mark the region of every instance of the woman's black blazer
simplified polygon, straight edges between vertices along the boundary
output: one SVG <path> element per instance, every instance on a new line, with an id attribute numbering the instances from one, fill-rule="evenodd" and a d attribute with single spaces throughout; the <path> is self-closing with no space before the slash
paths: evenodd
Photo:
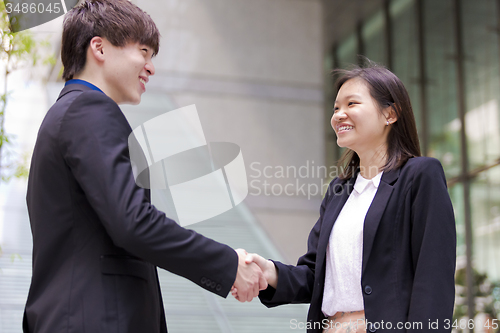
<path id="1" fill-rule="evenodd" d="M 456 231 L 453 211 L 442 166 L 438 160 L 426 157 L 409 158 L 405 165 L 398 169 L 383 173 L 379 187 L 364 221 L 361 288 L 363 293 L 365 315 L 369 332 L 414 332 L 449 332 L 454 305 L 455 291 L 454 279 L 456 259 Z M 278 270 L 278 289 L 270 287 L 259 294 L 262 303 L 269 307 L 291 303 L 310 303 L 307 319 L 301 326 L 306 327 L 308 332 L 321 332 L 326 320 L 321 310 L 325 280 L 326 250 L 333 225 L 353 188 L 357 173 L 349 180 L 334 179 L 330 184 L 321 206 L 319 219 L 311 231 L 308 240 L 308 252 L 300 258 L 296 266 L 275 262 Z M 300 326 L 300 317 L 294 324 Z"/>

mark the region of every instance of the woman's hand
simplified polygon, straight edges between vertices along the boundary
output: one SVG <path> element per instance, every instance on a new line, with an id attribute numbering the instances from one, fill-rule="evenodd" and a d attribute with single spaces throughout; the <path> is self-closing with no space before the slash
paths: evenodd
<path id="1" fill-rule="evenodd" d="M 275 264 L 270 260 L 265 259 L 261 256 L 252 252 L 251 254 L 248 254 L 245 260 L 246 263 L 249 264 L 253 262 L 257 264 L 261 269 L 268 284 L 275 288 L 277 287 L 278 277 L 278 273 Z"/>
<path id="2" fill-rule="evenodd" d="M 269 285 L 275 288 L 277 287 L 278 277 L 278 273 L 276 267 L 272 261 L 264 259 L 263 257 L 255 253 L 247 254 L 245 259 L 245 263 L 248 264 L 254 263 L 258 265 L 262 271 L 264 277 Z M 238 293 L 237 288 L 234 287 L 230 290 L 233 296 L 238 299 Z"/>

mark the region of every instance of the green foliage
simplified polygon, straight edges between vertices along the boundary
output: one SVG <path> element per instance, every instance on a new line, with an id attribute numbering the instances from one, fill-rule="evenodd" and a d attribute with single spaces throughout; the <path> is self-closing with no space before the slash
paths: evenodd
<path id="1" fill-rule="evenodd" d="M 14 151 L 12 142 L 14 137 L 5 132 L 4 122 L 7 104 L 11 93 L 8 89 L 8 78 L 10 73 L 22 67 L 35 66 L 39 63 L 53 65 L 56 61 L 55 57 L 51 56 L 44 58 L 40 57 L 39 49 L 49 47 L 50 43 L 48 41 L 36 42 L 31 32 L 27 30 L 15 33 L 12 32 L 8 16 L 6 12 L 4 2 L 0 1 L 0 62 L 5 66 L 0 74 L 0 81 L 3 76 L 4 90 L 0 97 L 0 181 L 7 181 L 14 177 L 27 177 L 28 173 L 27 163 L 30 157 L 24 156 L 17 156 Z"/>
<path id="2" fill-rule="evenodd" d="M 482 274 L 475 270 L 474 271 L 474 282 L 473 293 L 474 295 L 476 308 L 474 310 L 474 316 L 481 312 L 487 314 L 492 318 L 496 318 L 500 320 L 500 281 L 492 282 L 488 279 L 487 274 Z M 466 291 L 466 268 L 457 269 L 455 283 L 456 281 L 456 295 L 455 310 L 453 320 L 462 318 L 467 316 Z"/>
<path id="3" fill-rule="evenodd" d="M 9 74 L 19 68 L 35 66 L 40 63 L 47 65 L 54 65 L 56 61 L 55 56 L 50 56 L 46 58 L 41 58 L 39 50 L 51 46 L 48 41 L 37 42 L 34 38 L 31 32 L 27 30 L 15 33 L 12 32 L 4 2 L 0 0 L 0 65 L 0 80 L 3 80 L 4 88 L 3 93 L 0 93 L 0 183 L 8 181 L 13 177 L 20 178 L 26 178 L 28 175 L 28 162 L 30 158 L 30 153 L 17 154 L 13 142 L 14 136 L 5 132 L 5 115 L 8 101 L 11 93 L 8 89 L 8 82 Z M 17 259 L 23 259 L 17 254 L 11 254 L 10 258 L 13 263 Z M 0 258 L 3 253 L 1 246 L 0 248 Z"/>

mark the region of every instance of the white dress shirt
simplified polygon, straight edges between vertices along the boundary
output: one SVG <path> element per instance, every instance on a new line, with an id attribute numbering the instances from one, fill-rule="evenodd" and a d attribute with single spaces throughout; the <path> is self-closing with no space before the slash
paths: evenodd
<path id="1" fill-rule="evenodd" d="M 364 310 L 361 281 L 363 243 L 363 230 L 365 217 L 375 195 L 382 176 L 381 172 L 370 180 L 363 178 L 359 173 L 354 185 L 354 189 L 342 209 L 332 229 L 326 253 L 326 271 L 322 310 L 325 316 L 329 317 L 338 312 L 357 311 Z"/>

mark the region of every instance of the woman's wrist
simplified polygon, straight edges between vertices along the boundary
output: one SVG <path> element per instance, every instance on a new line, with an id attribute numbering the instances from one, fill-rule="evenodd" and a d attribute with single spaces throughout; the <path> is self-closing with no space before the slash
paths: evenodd
<path id="1" fill-rule="evenodd" d="M 267 265 L 266 272 L 268 285 L 269 285 L 276 289 L 277 288 L 278 278 L 278 271 L 273 261 L 269 260 L 267 261 Z"/>

